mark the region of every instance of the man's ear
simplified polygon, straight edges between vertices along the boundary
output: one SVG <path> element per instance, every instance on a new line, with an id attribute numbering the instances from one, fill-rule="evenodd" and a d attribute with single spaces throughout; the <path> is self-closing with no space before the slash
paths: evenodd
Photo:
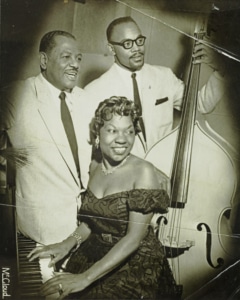
<path id="1" fill-rule="evenodd" d="M 47 66 L 48 58 L 47 54 L 44 52 L 40 52 L 39 55 L 40 62 L 40 66 L 42 70 L 46 70 Z"/>
<path id="2" fill-rule="evenodd" d="M 112 55 L 116 55 L 115 50 L 112 44 L 108 43 L 107 45 L 109 50 Z"/>

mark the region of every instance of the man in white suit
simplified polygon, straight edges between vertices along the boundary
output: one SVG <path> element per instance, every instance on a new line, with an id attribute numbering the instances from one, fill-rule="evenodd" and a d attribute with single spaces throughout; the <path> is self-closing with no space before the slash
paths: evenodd
<path id="1" fill-rule="evenodd" d="M 41 73 L 37 76 L 29 78 L 15 86 L 8 100 L 10 109 L 5 125 L 12 145 L 15 149 L 24 149 L 27 155 L 26 163 L 16 169 L 16 210 L 18 230 L 25 235 L 40 243 L 46 244 L 60 242 L 74 231 L 77 226 L 77 210 L 80 204 L 81 193 L 87 185 L 88 179 L 88 167 L 90 162 L 91 150 L 89 143 L 88 125 L 93 113 L 88 110 L 87 100 L 85 92 L 77 86 L 81 58 L 81 54 L 74 36 L 64 31 L 54 31 L 48 33 L 41 39 L 39 52 Z M 71 116 L 77 142 L 80 170 L 77 169 L 61 117 L 59 96 L 61 92 L 65 92 L 67 106 Z"/>
<path id="2" fill-rule="evenodd" d="M 144 157 L 147 150 L 151 148 L 154 144 L 172 130 L 174 109 L 180 110 L 184 91 L 184 83 L 174 75 L 171 69 L 162 66 L 150 65 L 144 62 L 144 54 L 145 50 L 144 45 L 146 37 L 144 37 L 137 23 L 130 17 L 123 17 L 114 20 L 107 28 L 107 37 L 110 49 L 115 58 L 115 62 L 108 71 L 85 87 L 84 89 L 91 95 L 93 106 L 96 106 L 95 102 L 99 102 L 111 96 L 124 96 L 130 99 L 134 99 L 134 90 L 131 76 L 133 72 L 136 73 L 136 79 L 138 87 L 142 109 L 142 117 L 145 129 L 145 140 L 142 133 L 138 134 L 132 152 L 140 157 Z M 199 110 L 204 113 L 209 112 L 213 109 L 223 94 L 222 82 L 223 78 L 219 72 L 214 71 L 207 83 L 202 89 L 199 95 Z M 200 44 L 195 49 L 196 63 L 206 63 L 213 67 L 207 48 Z"/>

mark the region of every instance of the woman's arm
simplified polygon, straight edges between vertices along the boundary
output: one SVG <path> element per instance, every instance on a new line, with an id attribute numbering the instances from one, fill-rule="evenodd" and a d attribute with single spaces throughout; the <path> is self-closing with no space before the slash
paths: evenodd
<path id="1" fill-rule="evenodd" d="M 129 219 L 129 223 L 127 233 L 105 256 L 85 272 L 86 277 L 89 282 L 89 284 L 100 278 L 114 269 L 139 247 L 141 242 L 145 236 L 153 214 L 152 213 L 145 215 L 141 213 L 134 212 L 130 212 Z"/>
<path id="2" fill-rule="evenodd" d="M 128 229 L 126 234 L 106 255 L 87 270 L 84 273 L 78 274 L 61 273 L 45 283 L 41 290 L 41 295 L 45 296 L 57 292 L 57 287 L 61 284 L 63 292 L 59 299 L 64 299 L 68 294 L 81 291 L 83 290 L 95 281 L 110 272 L 114 269 L 138 248 L 142 240 L 146 234 L 150 221 L 152 217 L 152 213 L 144 215 L 145 214 L 134 212 L 130 212 Z"/>
<path id="3" fill-rule="evenodd" d="M 74 246 L 78 244 L 81 239 L 81 242 L 85 241 L 88 237 L 90 235 L 91 231 L 88 226 L 84 223 L 81 223 L 77 229 L 75 230 L 73 234 L 68 237 L 60 243 L 37 247 L 30 252 L 27 257 L 28 257 L 30 261 L 31 261 L 37 258 L 41 258 L 50 256 L 51 260 L 49 264 L 49 267 L 53 266 L 54 264 L 67 255 Z"/>

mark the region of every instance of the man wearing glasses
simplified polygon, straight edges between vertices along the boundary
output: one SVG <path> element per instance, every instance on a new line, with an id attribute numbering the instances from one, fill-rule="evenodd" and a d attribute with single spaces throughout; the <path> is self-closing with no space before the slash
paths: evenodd
<path id="1" fill-rule="evenodd" d="M 115 62 L 108 71 L 85 87 L 85 90 L 91 94 L 95 107 L 100 102 L 109 97 L 114 96 L 124 96 L 135 101 L 139 107 L 141 116 L 140 120 L 140 124 L 142 132 L 137 135 L 132 153 L 143 158 L 147 150 L 172 130 L 173 122 L 173 113 L 174 109 L 181 110 L 182 101 L 184 90 L 184 83 L 174 75 L 170 68 L 148 64 L 144 62 L 145 46 L 144 46 L 146 38 L 142 33 L 136 22 L 130 17 L 122 17 L 111 22 L 107 29 L 107 37 L 109 47 L 115 58 Z M 222 77 L 216 70 L 210 77 L 208 83 L 204 86 L 199 94 L 198 107 L 203 114 L 212 111 L 217 103 L 222 97 Z M 196 63 L 207 63 L 212 67 L 214 66 L 206 48 L 200 43 L 195 49 Z"/>

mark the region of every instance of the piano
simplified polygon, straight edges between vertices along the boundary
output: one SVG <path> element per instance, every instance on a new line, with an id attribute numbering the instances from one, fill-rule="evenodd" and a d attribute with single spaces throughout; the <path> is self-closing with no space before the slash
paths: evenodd
<path id="1" fill-rule="evenodd" d="M 6 279 L 6 293 L 4 298 L 4 291 L 2 286 L 1 299 L 14 300 L 56 300 L 59 296 L 59 292 L 46 297 L 42 297 L 38 294 L 43 283 L 53 277 L 56 270 L 54 267 L 48 268 L 50 257 L 38 259 L 30 262 L 27 256 L 36 246 L 41 246 L 41 245 L 19 233 L 15 231 L 15 235 L 14 239 L 11 230 L 5 226 L 8 232 L 8 237 L 2 236 L 5 239 L 1 241 L 5 244 L 4 252 L 2 248 L 0 255 L 0 263 L 3 277 L 3 270 L 6 270 L 6 274 L 9 278 Z M 3 212 L 10 209 L 12 210 L 12 207 L 4 206 L 2 209 Z M 57 267 L 58 272 L 62 272 L 61 266 Z M 0 215 L 3 216 L 2 211 Z"/>
<path id="2" fill-rule="evenodd" d="M 17 232 L 17 259 L 18 279 L 18 283 L 19 299 L 26 300 L 38 300 L 42 299 L 51 300 L 59 298 L 59 294 L 57 293 L 47 297 L 42 297 L 39 295 L 39 291 L 42 284 L 54 276 L 53 272 L 56 270 L 53 267 L 49 269 L 48 265 L 51 258 L 43 258 L 35 260 L 30 262 L 27 257 L 31 250 L 40 245 L 28 238 Z"/>

